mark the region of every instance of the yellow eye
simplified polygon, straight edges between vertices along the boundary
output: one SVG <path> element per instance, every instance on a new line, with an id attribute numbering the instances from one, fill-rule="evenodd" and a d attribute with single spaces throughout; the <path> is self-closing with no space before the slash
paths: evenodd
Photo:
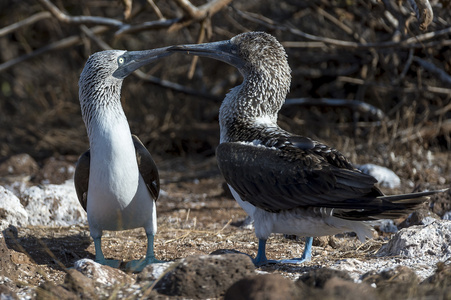
<path id="1" fill-rule="evenodd" d="M 126 60 L 122 57 L 121 56 L 118 60 L 119 64 L 123 64 L 125 61 Z"/>

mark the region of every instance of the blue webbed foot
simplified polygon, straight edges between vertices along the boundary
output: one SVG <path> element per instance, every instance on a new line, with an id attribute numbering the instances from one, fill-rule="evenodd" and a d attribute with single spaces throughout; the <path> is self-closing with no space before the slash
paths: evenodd
<path id="1" fill-rule="evenodd" d="M 141 272 L 147 265 L 152 264 L 159 263 L 163 263 L 166 261 L 162 261 L 155 258 L 154 251 L 154 235 L 149 233 L 147 236 L 148 240 L 146 257 L 144 259 L 140 260 L 135 260 L 131 261 L 126 264 L 126 270 L 128 271 L 137 272 Z"/>
<path id="2" fill-rule="evenodd" d="M 252 260 L 255 266 L 258 267 L 268 264 L 275 264 L 279 263 L 284 264 L 301 264 L 305 262 L 311 261 L 313 237 L 307 237 L 305 243 L 305 248 L 302 257 L 298 258 L 287 259 L 279 260 L 267 260 L 265 252 L 266 244 L 266 240 L 259 239 L 259 243 L 258 252 L 256 258 Z"/>
<path id="3" fill-rule="evenodd" d="M 154 257 L 146 257 L 145 259 L 137 260 L 133 260 L 127 263 L 125 268 L 126 268 L 127 271 L 136 272 L 141 272 L 147 265 L 152 264 L 158 263 L 162 263 L 166 262 L 164 261 L 159 260 Z"/>
<path id="4" fill-rule="evenodd" d="M 95 258 L 95 262 L 99 263 L 100 264 L 109 266 L 114 268 L 118 268 L 120 266 L 121 262 L 122 261 L 116 260 L 106 260 L 104 256 L 101 247 L 101 238 L 99 237 L 95 238 L 94 237 L 95 253 L 96 251 Z"/>
<path id="5" fill-rule="evenodd" d="M 120 260 L 116 260 L 100 259 L 96 259 L 95 262 L 96 262 L 103 265 L 109 266 L 113 268 L 119 268 L 121 261 Z"/>
<path id="6" fill-rule="evenodd" d="M 303 254 L 300 258 L 296 258 L 280 260 L 279 259 L 278 263 L 285 264 L 301 264 L 305 262 L 309 262 L 311 259 L 312 253 L 312 249 L 313 237 L 307 237 L 305 243 L 305 248 Z"/>

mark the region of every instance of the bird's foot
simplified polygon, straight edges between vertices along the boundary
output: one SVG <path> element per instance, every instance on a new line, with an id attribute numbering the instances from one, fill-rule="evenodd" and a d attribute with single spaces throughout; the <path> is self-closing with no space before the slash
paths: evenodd
<path id="1" fill-rule="evenodd" d="M 276 264 L 279 262 L 276 260 L 269 260 L 265 258 L 266 259 L 260 259 L 257 257 L 256 259 L 252 258 L 252 261 L 256 267 L 259 267 L 270 264 Z"/>
<path id="2" fill-rule="evenodd" d="M 307 262 L 309 262 L 311 260 L 310 257 L 306 258 L 301 258 L 303 257 L 299 258 L 285 259 L 276 261 L 277 263 L 284 264 L 301 264 Z"/>
<path id="3" fill-rule="evenodd" d="M 109 266 L 113 268 L 119 268 L 121 261 L 120 260 L 116 260 L 100 259 L 96 259 L 95 262 L 96 262 L 103 265 Z"/>
<path id="4" fill-rule="evenodd" d="M 133 260 L 127 263 L 125 269 L 126 267 L 126 271 L 135 272 L 141 272 L 146 266 L 150 264 L 161 263 L 165 263 L 165 261 L 163 261 L 159 260 L 154 257 L 149 257 L 144 259 L 138 260 Z"/>

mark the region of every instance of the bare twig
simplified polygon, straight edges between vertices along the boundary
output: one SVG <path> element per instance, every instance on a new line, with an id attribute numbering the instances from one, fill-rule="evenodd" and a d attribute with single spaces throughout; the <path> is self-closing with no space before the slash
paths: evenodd
<path id="1" fill-rule="evenodd" d="M 153 30 L 169 28 L 173 25 L 179 22 L 180 22 L 181 19 L 177 18 L 173 19 L 162 19 L 154 21 L 150 21 L 138 24 L 131 25 L 129 24 L 123 24 L 115 33 L 116 37 L 124 34 L 129 34 L 138 32 L 142 31 Z"/>
<path id="2" fill-rule="evenodd" d="M 309 106 L 318 106 L 341 107 L 346 107 L 356 111 L 374 116 L 376 119 L 381 120 L 386 116 L 383 111 L 367 103 L 361 101 L 355 100 L 338 99 L 322 98 L 317 99 L 309 98 L 293 98 L 291 99 L 286 99 L 284 106 L 300 105 Z"/>
<path id="3" fill-rule="evenodd" d="M 220 10 L 225 6 L 229 4 L 233 0 L 214 0 L 207 3 L 199 7 L 192 5 L 190 1 L 186 0 L 174 0 L 179 6 L 191 19 L 196 20 L 202 20 L 208 16 L 212 16 Z"/>
<path id="4" fill-rule="evenodd" d="M 154 2 L 153 0 L 147 0 L 147 1 L 150 5 L 154 11 L 157 15 L 160 20 L 164 20 L 166 19 L 163 15 L 158 7 Z"/>
<path id="5" fill-rule="evenodd" d="M 398 47 L 405 48 L 426 47 L 420 43 L 435 38 L 450 34 L 451 32 L 451 27 L 445 28 L 444 29 L 415 36 L 403 40 L 372 43 L 360 43 L 349 41 L 339 40 L 331 38 L 317 36 L 306 33 L 298 29 L 279 24 L 274 21 L 253 13 L 248 12 L 244 12 L 234 8 L 235 11 L 243 18 L 265 26 L 274 30 L 278 30 L 287 31 L 295 35 L 312 41 L 321 42 L 325 44 L 345 48 L 355 48 L 353 49 L 362 48 L 391 48 Z M 295 42 L 291 42 L 291 47 L 293 47 Z M 437 42 L 443 45 L 443 41 Z M 437 44 L 432 44 L 429 46 L 434 46 Z"/>
<path id="6" fill-rule="evenodd" d="M 175 91 L 184 93 L 189 95 L 193 95 L 199 97 L 216 101 L 217 101 L 221 100 L 219 98 L 213 95 L 205 93 L 200 92 L 197 90 L 185 87 L 185 86 L 172 82 L 162 79 L 156 77 L 151 75 L 146 74 L 143 72 L 139 70 L 138 70 L 133 73 L 137 76 L 137 77 L 144 81 L 148 82 L 164 87 L 171 89 Z"/>
<path id="7" fill-rule="evenodd" d="M 416 92 L 424 90 L 434 93 L 440 94 L 451 95 L 451 89 L 424 85 L 424 86 L 419 85 L 415 85 L 415 87 L 403 87 L 391 85 L 377 84 L 379 83 L 365 81 L 361 79 L 343 76 L 340 76 L 336 79 L 339 81 L 351 83 L 359 85 L 366 85 L 376 87 L 379 89 L 390 90 L 401 90 L 405 92 Z"/>
<path id="8" fill-rule="evenodd" d="M 60 22 L 72 24 L 96 25 L 102 25 L 116 27 L 120 27 L 124 25 L 124 23 L 115 19 L 107 18 L 103 17 L 89 16 L 70 16 L 64 13 L 49 0 L 38 0 L 41 4 L 55 16 Z"/>
<path id="9" fill-rule="evenodd" d="M 198 44 L 203 43 L 205 37 L 206 25 L 206 20 L 202 21 L 202 22 L 198 38 L 196 42 Z M 196 65 L 199 58 L 198 56 L 194 56 L 192 59 L 188 73 L 188 78 L 191 80 L 194 74 Z"/>
<path id="10" fill-rule="evenodd" d="M 432 63 L 415 56 L 413 59 L 416 62 L 420 65 L 425 69 L 434 74 L 438 76 L 438 78 L 448 85 L 451 85 L 451 76 L 448 74 L 443 70 L 439 68 Z"/>
<path id="11" fill-rule="evenodd" d="M 177 31 L 186 26 L 192 23 L 197 21 L 201 21 L 206 18 L 212 16 L 224 7 L 228 5 L 232 0 L 213 0 L 199 7 L 193 6 L 190 1 L 186 0 L 175 0 L 175 1 L 188 17 L 177 23 L 171 26 L 169 30 L 171 32 Z"/>
<path id="12" fill-rule="evenodd" d="M 401 73 L 398 79 L 398 83 L 399 82 L 402 80 L 403 80 L 409 69 L 413 60 L 413 49 L 410 49 L 409 51 L 409 55 L 407 60 Z"/>
<path id="13" fill-rule="evenodd" d="M 22 27 L 27 26 L 44 19 L 51 17 L 51 14 L 48 12 L 41 12 L 33 15 L 27 18 L 16 23 L 10 25 L 1 29 L 0 30 L 0 37 L 4 36 Z"/>
<path id="14" fill-rule="evenodd" d="M 411 5 L 413 10 L 414 10 L 418 20 L 420 23 L 420 27 L 419 25 L 420 30 L 426 30 L 428 26 L 432 23 L 433 17 L 433 11 L 430 4 L 428 0 L 409 0 L 410 5 Z"/>
<path id="15" fill-rule="evenodd" d="M 71 36 L 45 46 L 38 49 L 32 52 L 10 60 L 0 64 L 0 73 L 14 66 L 27 60 L 38 56 L 50 51 L 53 51 L 67 48 L 82 43 L 82 38 L 78 35 L 76 36 Z M 99 34 L 104 32 L 108 30 L 108 27 L 103 26 L 99 26 L 92 29 L 92 32 Z"/>
<path id="16" fill-rule="evenodd" d="M 98 38 L 94 32 L 86 26 L 84 25 L 80 25 L 81 30 L 102 49 L 107 50 L 114 49 L 105 42 L 102 39 Z"/>

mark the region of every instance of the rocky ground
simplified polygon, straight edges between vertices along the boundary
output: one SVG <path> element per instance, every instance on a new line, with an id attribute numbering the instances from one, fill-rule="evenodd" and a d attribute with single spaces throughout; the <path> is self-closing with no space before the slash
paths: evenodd
<path id="1" fill-rule="evenodd" d="M 197 161 L 178 159 L 160 162 L 163 193 L 157 204 L 159 231 L 155 240 L 156 257 L 168 262 L 147 267 L 144 271 L 138 274 L 127 272 L 123 267 L 127 261 L 143 258 L 147 240 L 142 229 L 117 232 L 106 232 L 103 239 L 103 249 L 107 258 L 124 260 L 120 270 L 94 264 L 94 245 L 90 237 L 85 214 L 79 205 L 70 177 L 74 167 L 71 161 L 50 160 L 42 168 L 35 165 L 30 157 L 25 155 L 2 163 L 0 169 L 11 173 L 2 177 L 0 204 L 2 237 L 0 241 L 0 293 L 7 299 L 62 299 L 125 298 L 129 299 L 156 298 L 184 299 L 188 298 L 269 299 L 312 297 L 360 299 L 363 293 L 370 299 L 402 298 L 407 299 L 449 299 L 451 295 L 451 221 L 447 220 L 451 205 L 451 195 L 449 191 L 433 197 L 430 204 L 405 220 L 378 224 L 373 238 L 362 245 L 352 233 L 328 237 L 315 238 L 312 261 L 301 265 L 271 265 L 255 268 L 247 255 L 255 256 L 258 245 L 251 224 L 246 224 L 244 212 L 227 192 L 213 158 Z M 268 243 L 267 256 L 276 259 L 301 256 L 304 240 L 273 234 Z M 397 189 L 385 192 L 400 192 L 408 188 L 402 185 Z M 29 176 L 17 175 L 27 169 Z M 39 178 L 40 184 L 34 181 L 29 178 Z M 445 184 L 434 188 L 445 188 Z"/>

